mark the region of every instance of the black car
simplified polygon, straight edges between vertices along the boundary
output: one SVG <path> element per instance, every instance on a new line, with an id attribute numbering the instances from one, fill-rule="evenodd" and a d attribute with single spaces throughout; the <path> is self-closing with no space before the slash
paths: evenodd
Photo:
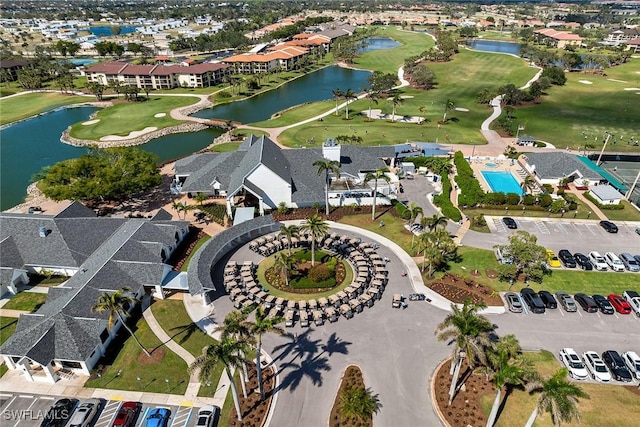
<path id="1" fill-rule="evenodd" d="M 577 264 L 582 270 L 586 270 L 589 271 L 593 270 L 593 266 L 587 256 L 581 253 L 576 253 L 573 255 Z"/>
<path id="2" fill-rule="evenodd" d="M 562 263 L 566 268 L 576 268 L 577 264 L 575 259 L 571 252 L 565 249 L 563 249 L 558 252 L 558 257 Z"/>
<path id="3" fill-rule="evenodd" d="M 510 217 L 503 217 L 502 220 L 506 227 L 510 229 L 518 229 L 516 221 L 514 219 Z"/>
<path id="4" fill-rule="evenodd" d="M 41 424 L 41 427 L 61 427 L 65 425 L 73 412 L 78 402 L 78 399 L 70 399 L 64 398 L 56 401 L 47 412 Z"/>
<path id="5" fill-rule="evenodd" d="M 555 299 L 551 293 L 547 291 L 543 290 L 542 290 L 537 293 L 547 309 L 557 309 L 557 303 Z"/>
<path id="6" fill-rule="evenodd" d="M 574 295 L 575 301 L 581 306 L 583 310 L 589 313 L 595 313 L 598 311 L 598 307 L 594 300 L 589 296 L 583 293 L 578 293 Z"/>
<path id="7" fill-rule="evenodd" d="M 613 307 L 607 298 L 601 295 L 596 294 L 592 296 L 592 298 L 600 310 L 603 314 L 614 314 L 614 309 Z"/>
<path id="8" fill-rule="evenodd" d="M 609 368 L 614 378 L 618 381 L 627 382 L 631 382 L 632 378 L 631 374 L 627 368 L 621 356 L 616 351 L 611 350 L 605 351 L 602 355 L 602 359 Z"/>
<path id="9" fill-rule="evenodd" d="M 523 288 L 520 293 L 523 299 L 529 308 L 531 312 L 540 314 L 545 313 L 545 305 L 540 297 L 536 292 L 529 288 Z"/>
<path id="10" fill-rule="evenodd" d="M 618 233 L 618 228 L 613 222 L 605 220 L 599 222 L 599 225 L 603 228 L 609 233 Z"/>

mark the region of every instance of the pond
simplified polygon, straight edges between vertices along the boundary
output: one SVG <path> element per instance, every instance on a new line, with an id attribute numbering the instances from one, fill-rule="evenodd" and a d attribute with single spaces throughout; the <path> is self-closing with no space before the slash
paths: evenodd
<path id="1" fill-rule="evenodd" d="M 112 26 L 92 26 L 88 28 L 92 34 L 98 37 L 107 37 L 112 35 Z M 136 31 L 136 26 L 120 26 L 120 35 L 132 33 Z"/>
<path id="2" fill-rule="evenodd" d="M 65 60 L 71 63 L 75 66 L 85 66 L 93 64 L 98 62 L 99 61 L 95 59 L 85 58 L 74 58 L 70 59 Z"/>
<path id="3" fill-rule="evenodd" d="M 23 202 L 26 194 L 26 188 L 31 181 L 32 176 L 40 171 L 43 167 L 52 165 L 60 161 L 78 157 L 86 153 L 86 148 L 76 147 L 60 142 L 61 133 L 71 124 L 84 121 L 95 111 L 96 107 L 82 107 L 61 109 L 20 122 L 0 130 L 0 149 L 2 153 L 0 160 L 0 210 L 4 210 Z M 139 147 L 158 155 L 160 162 L 179 158 L 200 150 L 209 145 L 222 132 L 214 130 L 206 130 L 199 132 L 169 135 L 155 139 Z"/>
<path id="4" fill-rule="evenodd" d="M 365 39 L 366 45 L 363 49 L 360 49 L 360 52 L 364 53 L 372 51 L 388 49 L 394 48 L 400 46 L 401 44 L 390 38 L 384 37 L 371 37 Z"/>
<path id="5" fill-rule="evenodd" d="M 343 91 L 351 89 L 355 92 L 360 92 L 363 87 L 368 86 L 367 80 L 371 72 L 365 71 L 348 69 L 337 66 L 330 66 L 304 76 L 283 85 L 277 89 L 254 96 L 245 100 L 221 105 L 195 113 L 194 116 L 207 119 L 214 118 L 228 120 L 236 120 L 243 123 L 250 123 L 267 120 L 275 113 L 303 103 L 333 99 L 332 91 L 339 88 Z"/>
<path id="6" fill-rule="evenodd" d="M 468 42 L 469 47 L 475 50 L 487 52 L 502 53 L 507 53 L 517 55 L 519 55 L 521 46 L 519 43 L 508 42 L 487 40 L 472 40 Z"/>

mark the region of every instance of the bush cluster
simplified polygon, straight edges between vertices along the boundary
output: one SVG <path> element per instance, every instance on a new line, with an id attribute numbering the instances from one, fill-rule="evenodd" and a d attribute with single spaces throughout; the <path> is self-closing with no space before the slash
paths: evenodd
<path id="1" fill-rule="evenodd" d="M 449 180 L 447 174 L 442 173 L 440 177 L 441 177 L 442 187 L 442 193 L 438 195 L 435 195 L 433 200 L 435 205 L 439 207 L 443 215 L 444 216 L 457 222 L 461 220 L 462 216 L 460 212 L 452 203 L 450 199 L 450 195 L 452 188 Z"/>
<path id="2" fill-rule="evenodd" d="M 314 282 L 318 283 L 326 280 L 330 278 L 334 275 L 334 270 L 330 269 L 327 263 L 322 263 L 310 268 L 308 272 L 308 277 Z"/>
<path id="3" fill-rule="evenodd" d="M 472 169 L 461 151 L 455 152 L 454 161 L 457 171 L 456 182 L 461 191 L 458 200 L 459 205 L 466 206 L 475 206 L 482 201 L 485 196 L 485 194 L 478 181 L 475 177 Z"/>
<path id="4" fill-rule="evenodd" d="M 393 200 L 392 203 L 396 212 L 399 217 L 403 219 L 408 220 L 410 219 L 411 215 L 406 206 L 402 203 L 396 200 Z"/>
<path id="5" fill-rule="evenodd" d="M 589 192 L 585 192 L 584 195 L 587 199 L 596 205 L 599 209 L 604 210 L 620 210 L 624 209 L 625 206 L 622 204 L 604 205 L 598 202 Z"/>

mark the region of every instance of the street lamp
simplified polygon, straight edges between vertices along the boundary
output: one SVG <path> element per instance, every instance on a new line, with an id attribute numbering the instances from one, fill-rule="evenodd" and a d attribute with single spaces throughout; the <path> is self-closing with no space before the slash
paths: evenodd
<path id="1" fill-rule="evenodd" d="M 165 382 L 167 386 L 167 389 L 168 393 L 170 391 L 169 386 L 169 378 L 165 378 Z"/>

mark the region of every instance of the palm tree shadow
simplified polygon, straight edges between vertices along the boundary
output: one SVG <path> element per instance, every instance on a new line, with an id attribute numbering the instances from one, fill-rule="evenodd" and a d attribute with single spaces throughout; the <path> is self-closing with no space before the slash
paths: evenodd
<path id="1" fill-rule="evenodd" d="M 318 354 L 317 358 L 326 353 L 330 357 L 335 353 L 344 354 L 344 355 L 348 354 L 348 346 L 352 343 L 350 342 L 344 341 L 333 332 L 325 344 L 321 346 L 322 352 Z"/>
<path id="2" fill-rule="evenodd" d="M 314 386 L 321 387 L 323 383 L 323 379 L 322 372 L 326 372 L 331 370 L 331 368 L 326 357 L 314 357 L 310 354 L 298 364 L 294 362 L 290 362 L 279 371 L 282 372 L 287 368 L 288 372 L 284 377 L 282 381 L 274 391 L 276 393 L 282 390 L 289 388 L 293 391 L 299 386 L 304 377 L 308 377 Z"/>
<path id="3" fill-rule="evenodd" d="M 304 357 L 307 353 L 312 355 L 318 352 L 320 340 L 312 340 L 308 337 L 313 330 L 311 328 L 296 336 L 289 334 L 286 335 L 291 339 L 284 343 L 279 345 L 274 348 L 274 352 L 282 351 L 277 356 L 273 358 L 273 362 L 274 362 L 283 358 L 289 354 L 293 354 L 296 356 L 291 360 Z"/>

